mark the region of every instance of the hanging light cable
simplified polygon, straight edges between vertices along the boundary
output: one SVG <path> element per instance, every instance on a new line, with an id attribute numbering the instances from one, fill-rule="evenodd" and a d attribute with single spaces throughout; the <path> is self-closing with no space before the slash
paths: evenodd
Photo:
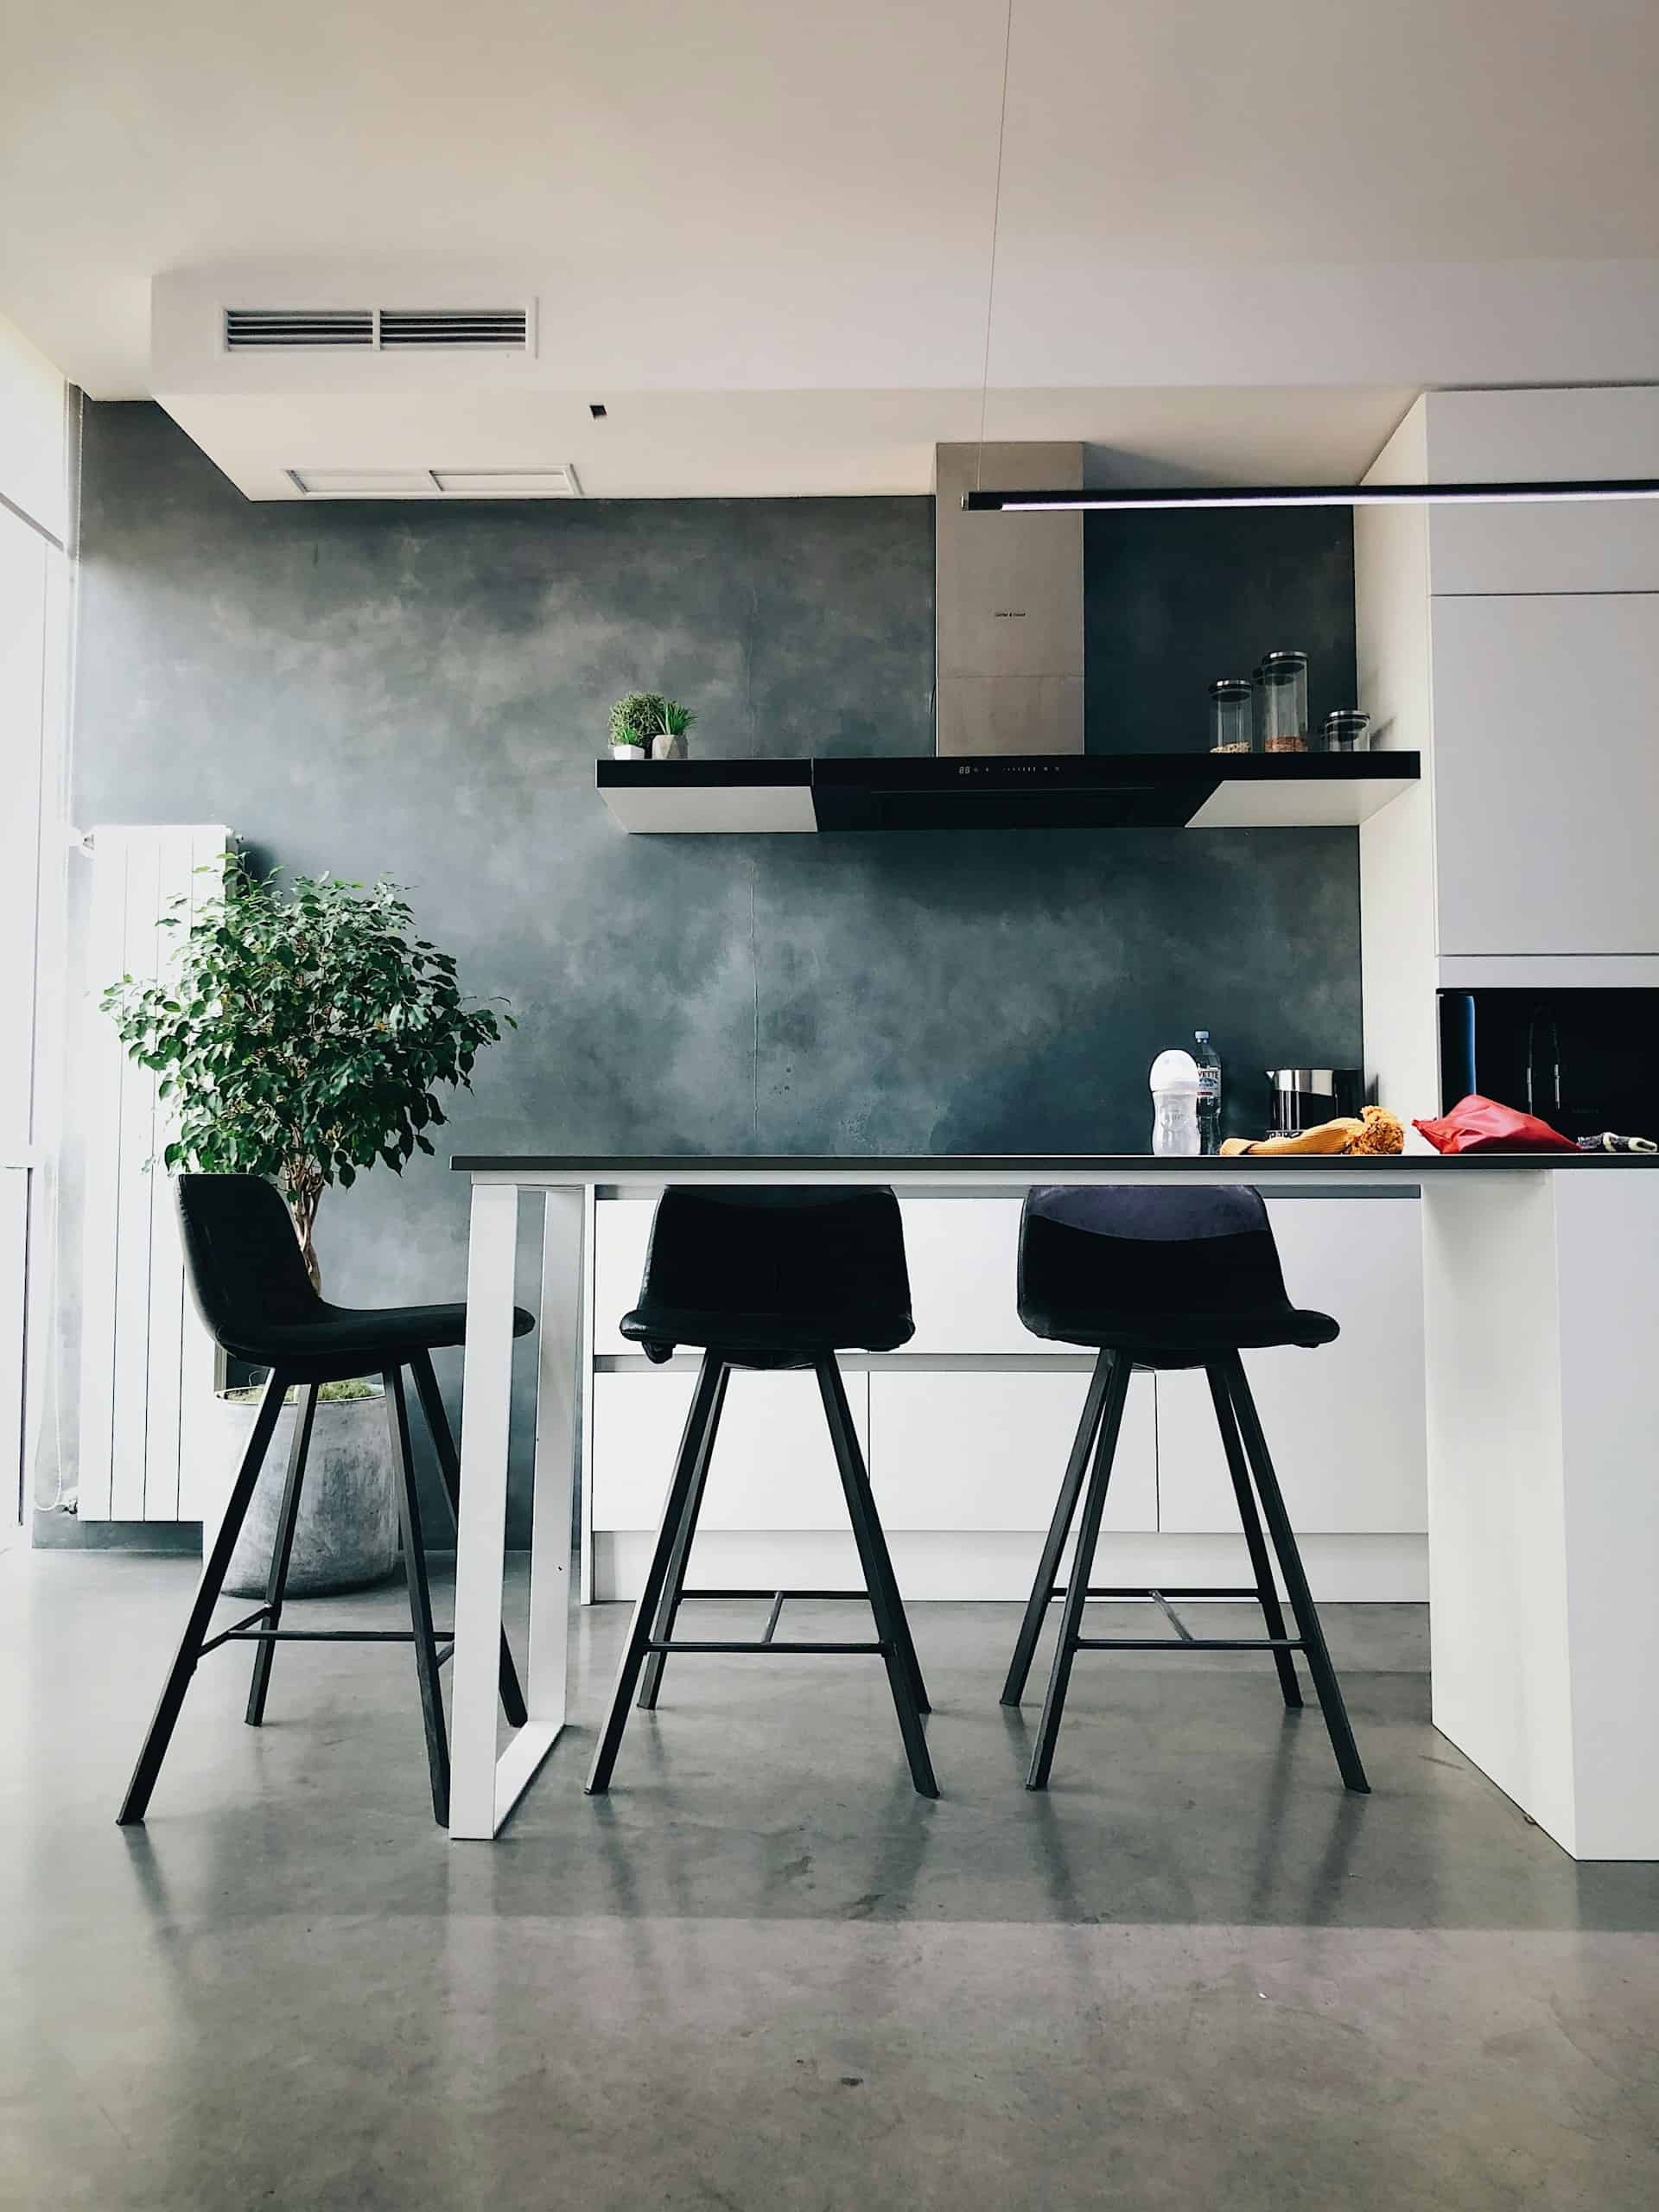
<path id="1" fill-rule="evenodd" d="M 993 214 L 988 262 L 988 290 L 983 345 L 981 403 L 976 466 L 976 493 L 982 492 L 982 464 L 985 437 L 992 330 L 1000 223 L 1000 213 L 1006 125 L 1014 0 L 1007 0 L 995 175 Z"/>

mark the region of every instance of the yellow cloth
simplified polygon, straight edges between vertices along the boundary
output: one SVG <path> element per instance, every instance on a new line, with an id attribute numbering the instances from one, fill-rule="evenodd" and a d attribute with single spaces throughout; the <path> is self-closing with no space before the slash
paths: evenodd
<path id="1" fill-rule="evenodd" d="M 1221 1146 L 1222 1156 L 1301 1154 L 1330 1155 L 1349 1153 L 1387 1157 L 1403 1150 L 1403 1128 L 1398 1119 L 1385 1109 L 1367 1105 L 1360 1117 L 1339 1117 L 1295 1135 L 1256 1140 L 1226 1139 Z"/>

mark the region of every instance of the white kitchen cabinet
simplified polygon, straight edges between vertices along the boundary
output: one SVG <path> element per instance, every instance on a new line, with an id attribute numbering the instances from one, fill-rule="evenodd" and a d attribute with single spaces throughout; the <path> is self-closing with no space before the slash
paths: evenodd
<path id="1" fill-rule="evenodd" d="M 1424 400 L 1427 474 L 1435 481 L 1548 480 L 1659 478 L 1659 387 L 1435 392 Z M 1442 506 L 1430 511 L 1430 587 L 1436 594 L 1659 592 L 1659 501 L 1632 501 Z"/>
<path id="2" fill-rule="evenodd" d="M 1088 1389 L 1088 1373 L 1029 1370 L 882 1371 L 869 1376 L 870 1465 L 880 1510 L 889 1529 L 1033 1531 L 1047 1528 Z M 1108 1529 L 1151 1531 L 1157 1527 L 1157 1447 L 1154 1378 L 1143 1374 L 1132 1381 L 1109 1490 L 1104 1524 Z"/>
<path id="3" fill-rule="evenodd" d="M 1440 955 L 1659 954 L 1659 871 L 1653 864 L 1654 832 L 1659 824 L 1659 595 L 1635 594 L 1435 599 L 1431 618 L 1435 727 L 1433 774 Z"/>
<path id="4" fill-rule="evenodd" d="M 847 1512 L 817 1385 L 811 1373 L 738 1371 L 730 1379 L 718 1429 L 700 1525 L 709 1530 L 845 1530 Z M 690 1369 L 632 1369 L 594 1377 L 592 1526 L 602 1531 L 654 1529 L 660 1518 L 696 1377 Z M 868 1377 L 850 1373 L 844 1380 L 855 1428 L 868 1455 Z"/>
<path id="5" fill-rule="evenodd" d="M 1020 1201 L 1017 1198 L 906 1199 L 900 1201 L 917 1334 L 905 1349 L 907 1353 L 1030 1353 L 1051 1349 L 1022 1328 L 1015 1306 Z"/>
<path id="6" fill-rule="evenodd" d="M 593 1345 L 595 1355 L 639 1353 L 639 1347 L 620 1338 L 617 1324 L 637 1302 L 656 1201 L 651 1198 L 599 1200 L 595 1211 Z"/>
<path id="7" fill-rule="evenodd" d="M 1427 1529 L 1423 1302 L 1419 1207 L 1410 1201 L 1380 1198 L 1282 1199 L 1268 1205 L 1291 1301 L 1331 1313 L 1343 1327 L 1337 1343 L 1313 1351 L 1284 1348 L 1244 1353 L 1244 1363 L 1293 1525 L 1300 1535 L 1420 1533 Z M 1165 1532 L 1223 1532 L 1237 1528 L 1237 1513 L 1203 1371 L 1165 1373 L 1158 1377 L 1159 1527 Z"/>

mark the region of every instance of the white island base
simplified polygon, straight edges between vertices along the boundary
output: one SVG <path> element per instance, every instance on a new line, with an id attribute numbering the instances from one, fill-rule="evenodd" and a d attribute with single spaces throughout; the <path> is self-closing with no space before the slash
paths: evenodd
<path id="1" fill-rule="evenodd" d="M 474 1182 L 454 1652 L 451 1832 L 455 1840 L 493 1837 L 559 1736 L 564 1718 L 564 1636 L 570 1599 L 567 1545 L 572 1485 L 593 1434 L 594 1199 L 645 1196 L 674 1183 L 888 1184 L 915 1197 L 1006 1194 L 1043 1183 L 1249 1182 L 1273 1194 L 1342 1198 L 1382 1192 L 1421 1198 L 1433 1719 L 1443 1732 L 1577 1859 L 1659 1859 L 1659 1766 L 1652 1758 L 1659 1694 L 1659 1494 L 1650 1395 L 1659 1364 L 1659 1161 L 1596 1157 L 1222 1161 L 1093 1156 L 964 1159 L 495 1157 L 456 1160 Z M 498 1746 L 495 1661 L 504 1580 L 514 1255 L 522 1194 L 545 1196 L 532 1551 L 530 1726 L 503 1750 Z M 581 1786 L 559 1761 L 557 1786 Z"/>
<path id="2" fill-rule="evenodd" d="M 1425 1178 L 1423 1212 L 1433 1717 L 1436 1726 L 1575 1859 L 1659 1859 L 1659 1455 L 1655 1395 L 1659 1387 L 1659 1176 L 1544 1171 Z"/>

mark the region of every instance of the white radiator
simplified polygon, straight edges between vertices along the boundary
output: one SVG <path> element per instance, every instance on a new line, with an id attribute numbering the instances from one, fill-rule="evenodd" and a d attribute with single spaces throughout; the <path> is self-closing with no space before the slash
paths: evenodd
<path id="1" fill-rule="evenodd" d="M 126 973 L 139 980 L 156 976 L 181 933 L 155 926 L 178 894 L 195 906 L 218 888 L 229 830 L 211 825 L 98 826 L 92 832 L 92 895 L 87 936 L 87 1043 L 83 1062 L 86 1167 L 77 1511 L 82 1519 L 165 1522 L 197 1520 L 212 1512 L 223 1471 L 213 1467 L 210 1419 L 217 1356 L 187 1296 L 172 1192 L 159 1159 L 171 1134 L 167 1102 L 156 1103 L 156 1076 L 130 1060 L 99 1001 L 104 988 Z"/>

